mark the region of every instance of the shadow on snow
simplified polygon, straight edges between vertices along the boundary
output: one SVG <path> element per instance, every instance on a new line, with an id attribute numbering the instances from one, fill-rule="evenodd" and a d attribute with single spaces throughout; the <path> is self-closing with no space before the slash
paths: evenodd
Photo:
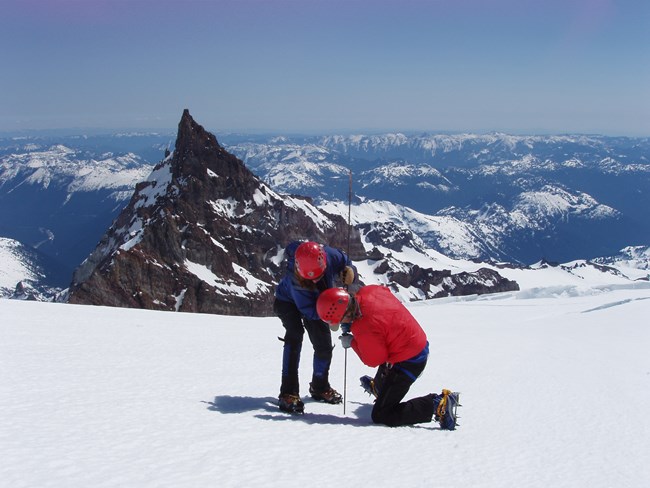
<path id="1" fill-rule="evenodd" d="M 334 425 L 349 425 L 358 427 L 379 426 L 371 422 L 372 405 L 349 401 L 348 406 L 353 405 L 357 407 L 350 413 L 351 417 L 328 414 L 312 413 L 308 411 L 309 405 L 317 402 L 306 398 L 305 405 L 306 410 L 304 414 L 290 414 L 279 411 L 276 397 L 257 397 L 220 395 L 215 397 L 213 402 L 201 401 L 209 405 L 207 410 L 228 414 L 237 414 L 251 412 L 264 411 L 269 413 L 256 413 L 255 417 L 263 420 L 278 421 L 297 421 L 309 424 Z M 416 428 L 427 428 L 423 426 L 410 426 Z M 343 408 L 333 404 L 332 408 Z"/>

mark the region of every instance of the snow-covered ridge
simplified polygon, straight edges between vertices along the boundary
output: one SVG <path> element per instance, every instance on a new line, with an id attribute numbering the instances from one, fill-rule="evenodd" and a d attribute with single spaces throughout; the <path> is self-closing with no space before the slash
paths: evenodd
<path id="1" fill-rule="evenodd" d="M 343 166 L 330 163 L 318 163 L 306 160 L 287 162 L 269 163 L 258 168 L 266 171 L 265 176 L 265 180 L 272 188 L 280 188 L 286 192 L 294 192 L 298 193 L 306 188 L 310 188 L 314 191 L 319 191 L 326 188 L 329 183 L 329 179 L 339 177 L 346 175 L 348 170 Z"/>
<path id="2" fill-rule="evenodd" d="M 524 192 L 518 196 L 512 212 L 519 224 L 529 227 L 539 227 L 541 222 L 549 218 L 559 217 L 564 220 L 568 220 L 570 216 L 585 217 L 595 219 L 601 219 L 618 216 L 620 212 L 606 205 L 601 204 L 588 194 L 582 193 L 573 194 L 561 188 L 546 185 L 538 191 Z"/>
<path id="3" fill-rule="evenodd" d="M 628 276 L 632 276 L 638 279 L 650 277 L 650 246 L 628 246 L 620 251 L 620 253 L 610 257 L 595 258 L 594 262 L 615 267 L 619 269 Z"/>
<path id="4" fill-rule="evenodd" d="M 385 165 L 379 166 L 371 170 L 365 171 L 361 173 L 360 177 L 363 182 L 363 188 L 371 186 L 383 185 L 402 186 L 410 183 L 416 179 L 418 185 L 427 185 L 431 188 L 446 191 L 455 185 L 438 170 L 429 165 L 423 164 L 418 165 L 395 161 Z"/>
<path id="5" fill-rule="evenodd" d="M 0 296 L 6 296 L 11 295 L 14 291 L 17 283 L 21 281 L 35 281 L 43 277 L 42 272 L 33 261 L 29 255 L 24 245 L 15 240 L 0 237 L 0 269 Z"/>
<path id="6" fill-rule="evenodd" d="M 95 157 L 90 157 L 85 153 L 60 145 L 55 145 L 47 149 L 9 155 L 0 157 L 0 187 L 9 192 L 22 185 L 33 185 L 47 189 L 51 186 L 65 190 L 70 194 L 78 192 L 90 192 L 100 190 L 121 190 L 134 187 L 135 183 L 144 180 L 153 167 L 134 153 L 129 153 L 116 156 L 110 153 L 105 153 Z M 123 193 L 115 192 L 115 198 L 123 198 Z"/>
<path id="7" fill-rule="evenodd" d="M 561 265 L 535 264 L 530 267 L 476 260 L 472 256 L 493 251 L 490 247 L 497 245 L 504 236 L 499 234 L 496 221 L 491 221 L 487 214 L 474 218 L 485 221 L 477 225 L 449 216 L 430 216 L 390 202 L 361 199 L 360 203 L 354 203 L 350 210 L 353 225 L 361 230 L 362 237 L 367 253 L 380 252 L 397 270 L 401 265 L 406 272 L 412 264 L 424 269 L 449 270 L 454 274 L 466 272 L 473 273 L 482 268 L 491 268 L 503 276 L 518 283 L 522 291 L 535 286 L 534 282 L 541 278 L 542 282 L 556 282 L 558 293 L 579 293 L 585 282 L 592 282 L 604 286 L 630 286 L 634 283 L 649 287 L 650 252 L 647 247 L 625 248 L 618 257 L 589 260 L 576 260 Z M 360 275 L 365 283 L 387 284 L 386 276 L 377 272 L 377 263 L 371 259 L 357 264 Z M 330 213 L 343 215 L 348 213 L 347 202 L 332 201 L 321 204 L 320 208 Z M 423 299 L 421 290 L 398 288 L 397 295 L 404 301 Z"/>
<path id="8" fill-rule="evenodd" d="M 387 201 L 378 201 L 361 199 L 360 203 L 354 203 L 350 209 L 350 213 L 353 225 L 357 226 L 390 223 L 404 231 L 412 233 L 422 240 L 421 248 L 432 248 L 425 253 L 433 257 L 434 261 L 439 261 L 442 257 L 439 252 L 459 258 L 469 258 L 481 253 L 483 244 L 479 240 L 470 226 L 455 217 L 446 215 L 434 216 L 421 213 L 407 207 Z M 346 215 L 348 211 L 348 204 L 340 201 L 329 201 L 321 204 L 320 208 L 332 214 Z M 452 259 L 443 259 L 451 263 Z M 420 261 L 415 264 L 425 264 Z M 427 267 L 433 263 L 429 262 Z"/>
<path id="9" fill-rule="evenodd" d="M 389 222 L 404 231 L 414 233 L 428 248 L 458 259 L 474 259 L 479 256 L 496 258 L 503 255 L 502 247 L 514 230 L 541 231 L 557 222 L 569 223 L 573 219 L 589 219 L 593 220 L 616 218 L 619 214 L 615 209 L 599 203 L 587 194 L 574 194 L 560 188 L 548 186 L 538 191 L 524 192 L 515 201 L 512 207 L 495 204 L 487 205 L 477 210 L 449 207 L 432 216 L 393 202 L 360 198 L 351 206 L 352 223 L 356 226 Z M 349 205 L 343 201 L 322 201 L 320 207 L 330 213 L 347 216 Z"/>
<path id="10" fill-rule="evenodd" d="M 55 287 L 50 286 L 43 263 L 43 257 L 34 250 L 15 240 L 0 236 L 0 298 L 11 298 L 25 300 L 52 301 L 61 290 Z"/>

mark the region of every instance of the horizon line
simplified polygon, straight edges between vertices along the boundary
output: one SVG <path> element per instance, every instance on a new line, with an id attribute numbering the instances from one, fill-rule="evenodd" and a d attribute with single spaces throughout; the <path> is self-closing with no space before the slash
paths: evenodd
<path id="1" fill-rule="evenodd" d="M 261 136 L 314 136 L 402 134 L 410 136 L 417 135 L 491 135 L 500 134 L 512 136 L 575 136 L 625 138 L 638 139 L 649 138 L 650 134 L 644 135 L 639 134 L 635 135 L 628 133 L 572 131 L 561 130 L 555 131 L 544 129 L 526 131 L 522 130 L 487 129 L 476 130 L 450 129 L 408 129 L 348 128 L 321 130 L 303 130 L 256 128 L 246 128 L 210 129 L 206 127 L 206 131 L 216 134 Z M 177 127 L 76 127 L 72 126 L 57 128 L 38 128 L 7 130 L 0 130 L 0 137 L 5 138 L 48 136 L 85 136 L 118 135 L 123 133 L 127 135 L 137 134 L 150 135 L 159 134 L 164 135 L 177 133 Z"/>

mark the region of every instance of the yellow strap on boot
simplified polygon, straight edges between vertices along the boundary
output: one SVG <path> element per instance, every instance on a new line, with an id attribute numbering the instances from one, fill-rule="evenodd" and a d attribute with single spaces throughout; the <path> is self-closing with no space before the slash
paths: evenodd
<path id="1" fill-rule="evenodd" d="M 448 396 L 451 392 L 450 390 L 444 389 L 442 391 L 442 396 L 443 396 L 440 400 L 438 406 L 436 410 L 436 416 L 441 419 L 443 417 L 446 407 Z"/>

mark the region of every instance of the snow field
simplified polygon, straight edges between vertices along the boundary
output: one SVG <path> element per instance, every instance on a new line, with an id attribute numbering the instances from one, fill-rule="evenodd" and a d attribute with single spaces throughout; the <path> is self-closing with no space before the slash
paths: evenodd
<path id="1" fill-rule="evenodd" d="M 301 392 L 307 408 L 304 416 L 287 416 L 274 405 L 279 388 L 283 330 L 278 319 L 216 316 L 0 300 L 0 487 L 111 487 L 280 486 L 293 485 L 324 486 L 576 487 L 646 487 L 650 482 L 650 469 L 645 461 L 650 450 L 650 372 L 648 318 L 650 310 L 650 288 L 599 290 L 584 294 L 554 295 L 540 290 L 537 295 L 533 292 L 433 300 L 408 305 L 427 332 L 432 347 L 428 366 L 406 398 L 450 388 L 461 392 L 460 427 L 455 432 L 441 431 L 436 423 L 394 429 L 370 423 L 371 398 L 358 387 L 358 376 L 373 373 L 348 351 L 346 415 L 341 407 L 312 402 L 307 393 L 311 369 L 311 346 L 305 338 L 301 366 Z M 344 354 L 334 333 L 336 346 L 330 379 L 335 388 L 343 392 Z"/>

